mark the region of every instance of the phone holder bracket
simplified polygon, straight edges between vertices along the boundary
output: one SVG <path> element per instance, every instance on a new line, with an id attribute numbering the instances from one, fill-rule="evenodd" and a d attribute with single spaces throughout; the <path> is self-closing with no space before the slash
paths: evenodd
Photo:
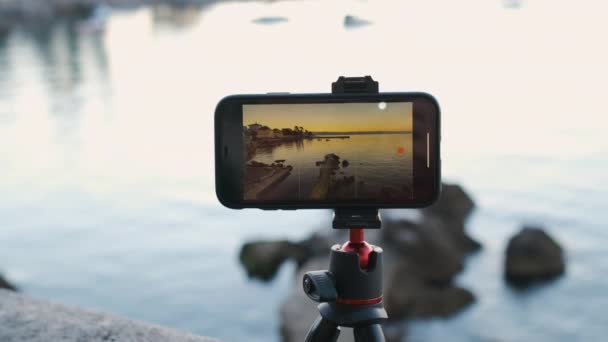
<path id="1" fill-rule="evenodd" d="M 377 208 L 361 207 L 363 208 L 336 208 L 334 211 L 334 216 L 332 225 L 334 229 L 354 229 L 358 228 L 365 229 L 381 229 L 381 221 Z M 379 93 L 379 82 L 375 81 L 370 75 L 361 77 L 350 77 L 340 76 L 337 81 L 332 83 L 332 94 L 344 94 L 348 93 L 352 94 L 361 93 Z"/>
<path id="2" fill-rule="evenodd" d="M 334 215 L 332 225 L 334 229 L 381 229 L 381 219 L 377 208 L 364 208 L 338 208 L 334 209 Z"/>
<path id="3" fill-rule="evenodd" d="M 379 93 L 379 83 L 373 80 L 372 76 L 356 77 L 348 77 L 340 76 L 337 81 L 332 83 L 332 94 L 359 93 Z"/>

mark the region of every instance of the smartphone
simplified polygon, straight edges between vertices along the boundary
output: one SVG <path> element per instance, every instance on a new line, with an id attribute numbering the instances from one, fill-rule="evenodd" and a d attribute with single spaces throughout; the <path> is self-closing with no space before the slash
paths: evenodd
<path id="1" fill-rule="evenodd" d="M 440 110 L 437 102 L 431 95 L 424 93 L 378 93 L 374 94 L 288 94 L 234 95 L 223 98 L 216 107 L 215 124 L 216 193 L 220 202 L 230 208 L 292 209 L 356 207 L 391 208 L 416 208 L 428 206 L 437 199 L 440 191 Z"/>

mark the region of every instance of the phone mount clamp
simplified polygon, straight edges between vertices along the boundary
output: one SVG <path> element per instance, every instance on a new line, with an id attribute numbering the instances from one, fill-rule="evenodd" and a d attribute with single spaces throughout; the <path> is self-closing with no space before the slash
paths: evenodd
<path id="1" fill-rule="evenodd" d="M 306 337 L 305 342 L 334 342 L 338 339 L 341 327 L 353 327 L 355 342 L 384 342 L 385 338 L 380 324 L 389 318 L 382 303 L 382 249 L 364 241 L 364 229 L 380 229 L 381 221 L 377 208 L 336 208 L 332 225 L 334 229 L 350 229 L 350 240 L 342 245 L 331 246 L 329 269 L 325 270 L 307 272 L 303 278 L 303 290 L 313 300 L 320 303 L 318 307 L 320 316 L 315 320 Z M 332 84 L 332 93 L 378 93 L 378 83 L 369 76 L 361 77 L 341 77 Z"/>

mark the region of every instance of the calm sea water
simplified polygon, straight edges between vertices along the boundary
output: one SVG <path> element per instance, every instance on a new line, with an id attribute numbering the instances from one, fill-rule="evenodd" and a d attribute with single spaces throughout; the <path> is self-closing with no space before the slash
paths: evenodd
<path id="1" fill-rule="evenodd" d="M 322 137 L 283 144 L 278 146 L 263 148 L 258 148 L 252 160 L 269 164 L 277 160 L 285 160 L 285 164 L 293 167 L 292 173 L 273 190 L 275 198 L 306 199 L 319 177 L 319 169 L 316 165 L 316 161 L 323 161 L 325 155 L 333 153 L 340 157 L 340 162 L 347 161 L 347 167 L 342 166 L 336 173 L 336 180 L 345 177 L 355 177 L 354 185 L 341 195 L 351 198 L 363 198 L 359 196 L 377 196 L 381 189 L 385 187 L 398 190 L 400 195 L 410 193 L 412 188 L 412 159 L 413 147 L 411 134 L 353 134 L 347 139 L 329 139 Z"/>
<path id="2" fill-rule="evenodd" d="M 276 212 L 231 211 L 220 206 L 214 196 L 212 116 L 215 103 L 226 94 L 277 91 L 306 92 L 326 91 L 338 75 L 374 75 L 385 91 L 422 90 L 435 94 L 443 108 L 443 173 L 447 181 L 462 183 L 474 196 L 479 208 L 469 223 L 470 233 L 484 244 L 484 250 L 471 258 L 457 282 L 474 290 L 478 303 L 452 319 L 419 322 L 410 328 L 410 341 L 450 340 L 455 341 L 599 341 L 608 333 L 605 309 L 608 305 L 608 214 L 606 210 L 608 150 L 605 88 L 608 76 L 605 15 L 607 8 L 604 2 L 538 1 L 507 2 L 479 0 L 451 2 L 415 1 L 321 1 L 222 3 L 195 10 L 168 11 L 147 9 L 113 14 L 104 34 L 88 33 L 65 22 L 36 29 L 19 29 L 0 41 L 0 269 L 29 295 L 106 311 L 234 341 L 278 341 L 279 302 L 293 283 L 293 265 L 286 265 L 271 283 L 249 281 L 237 262 L 239 245 L 251 238 L 300 238 L 321 227 L 328 227 L 330 213 L 321 211 Z M 568 260 L 567 274 L 556 282 L 521 293 L 508 288 L 502 281 L 502 256 L 507 240 L 524 223 L 541 223 L 565 246 Z M 355 15 L 373 23 L 367 26 L 343 27 L 345 15 Z"/>

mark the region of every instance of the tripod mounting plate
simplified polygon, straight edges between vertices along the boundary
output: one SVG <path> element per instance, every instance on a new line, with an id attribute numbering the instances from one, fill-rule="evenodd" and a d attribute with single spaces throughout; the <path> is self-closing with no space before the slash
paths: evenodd
<path id="1" fill-rule="evenodd" d="M 378 209 L 374 208 L 336 208 L 334 211 L 334 216 L 332 226 L 335 229 L 381 229 L 381 221 Z"/>

